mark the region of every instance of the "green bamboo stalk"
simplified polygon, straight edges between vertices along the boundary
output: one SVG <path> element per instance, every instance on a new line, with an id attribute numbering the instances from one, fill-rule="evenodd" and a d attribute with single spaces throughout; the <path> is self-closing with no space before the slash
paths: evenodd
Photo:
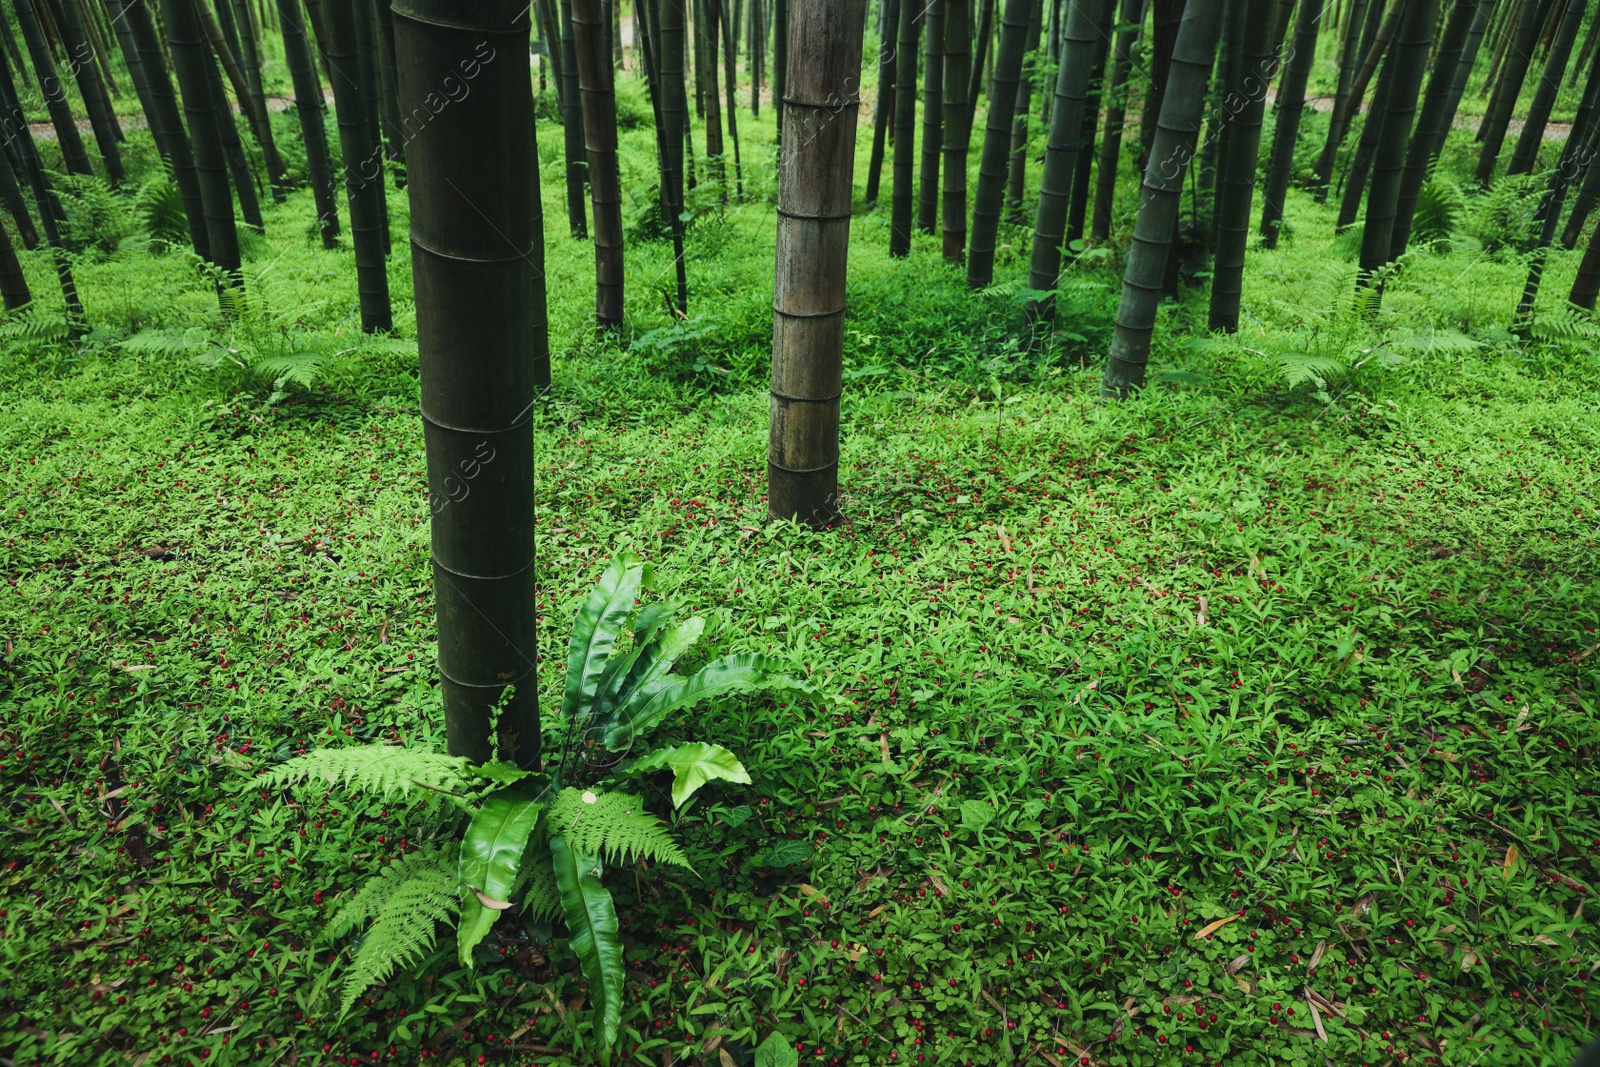
<path id="1" fill-rule="evenodd" d="M 1002 13 L 999 45 L 995 55 L 994 72 L 974 203 L 970 251 L 967 264 L 967 283 L 970 288 L 985 288 L 993 282 L 995 248 L 1004 196 L 1017 98 L 1027 37 L 1031 0 L 1007 0 Z"/>
<path id="2" fill-rule="evenodd" d="M 470 76 L 474 90 L 452 103 L 450 115 L 411 132 L 407 158 L 422 411 L 432 515 L 431 540 L 438 632 L 438 661 L 448 751 L 480 762 L 496 755 L 526 769 L 539 768 L 533 409 L 540 382 L 548 380 L 548 354 L 535 115 L 528 55 L 529 24 L 526 0 L 395 0 L 394 18 L 399 100 L 403 114 L 414 115 L 439 88 Z M 515 693 L 496 717 L 495 710 L 510 686 Z"/>
<path id="3" fill-rule="evenodd" d="M 335 249 L 340 228 L 337 200 L 326 129 L 326 104 L 317 78 L 305 27 L 297 0 L 276 0 L 286 63 L 290 74 L 294 92 L 294 105 L 306 151 L 308 173 L 317 213 L 318 228 L 323 248 Z"/>
<path id="4" fill-rule="evenodd" d="M 332 81 L 352 239 L 354 246 L 362 329 L 366 332 L 389 332 L 392 328 L 392 315 L 383 237 L 383 184 L 379 145 L 374 141 L 367 113 L 358 52 L 359 35 L 355 5 L 364 0 L 324 0 L 329 43 L 328 57 L 335 73 Z M 423 129 L 452 126 L 452 122 L 429 122 Z M 469 48 L 458 58 L 465 59 L 472 54 Z M 527 63 L 520 64 L 526 77 Z"/>

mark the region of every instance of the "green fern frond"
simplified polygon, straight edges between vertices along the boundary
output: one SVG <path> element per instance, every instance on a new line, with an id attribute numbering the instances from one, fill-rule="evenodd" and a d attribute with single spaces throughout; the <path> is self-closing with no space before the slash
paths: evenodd
<path id="1" fill-rule="evenodd" d="M 425 749 L 412 749 L 394 745 L 372 744 L 340 748 L 327 748 L 291 759 L 246 784 L 251 789 L 278 789 L 317 779 L 386 798 L 418 792 L 436 791 L 455 794 L 467 792 L 483 783 L 470 774 L 466 758 L 448 756 Z"/>
<path id="2" fill-rule="evenodd" d="M 341 936 L 361 926 L 378 915 L 405 882 L 415 878 L 431 877 L 430 872 L 435 869 L 448 870 L 454 874 L 458 860 L 458 843 L 451 841 L 443 845 L 426 845 L 385 865 L 339 905 L 328 921 L 326 931 L 331 936 Z"/>
<path id="3" fill-rule="evenodd" d="M 0 340 L 7 340 L 40 343 L 56 342 L 66 340 L 69 334 L 68 323 L 59 309 L 47 309 L 37 304 L 32 304 L 27 307 L 9 315 L 0 324 Z"/>
<path id="4" fill-rule="evenodd" d="M 1435 175 L 1424 184 L 1419 192 L 1411 229 L 1411 240 L 1418 243 L 1449 237 L 1458 227 L 1465 204 L 1465 198 L 1459 186 L 1448 178 Z"/>
<path id="5" fill-rule="evenodd" d="M 538 849 L 531 849 L 523 864 L 524 878 L 523 894 L 521 900 L 522 913 L 525 917 L 537 920 L 557 918 L 562 914 L 562 902 L 559 889 L 552 871 L 548 845 Z"/>
<path id="6" fill-rule="evenodd" d="M 347 930 L 370 915 L 372 922 L 356 948 L 342 985 L 340 1014 L 343 1018 L 362 994 L 397 971 L 420 960 L 436 942 L 438 923 L 450 923 L 458 905 L 456 889 L 456 847 L 420 850 L 390 864 L 361 888 L 330 924 L 330 932 Z"/>
<path id="7" fill-rule="evenodd" d="M 577 853 L 603 855 L 609 865 L 616 866 L 626 859 L 644 858 L 689 868 L 688 860 L 663 823 L 642 811 L 642 802 L 638 797 L 622 792 L 600 793 L 582 792 L 570 788 L 562 790 L 549 809 L 547 823 L 550 834 L 563 836 Z"/>
<path id="8" fill-rule="evenodd" d="M 1529 335 L 1536 340 L 1552 342 L 1593 341 L 1600 338 L 1600 327 L 1588 313 L 1565 303 L 1539 310 L 1529 324 Z"/>
<path id="9" fill-rule="evenodd" d="M 1277 360 L 1284 375 L 1285 384 L 1292 389 L 1307 383 L 1315 383 L 1319 388 L 1324 387 L 1329 379 L 1344 375 L 1348 368 L 1341 362 L 1330 357 L 1296 353 L 1279 353 Z"/>
<path id="10" fill-rule="evenodd" d="M 148 329 L 117 343 L 117 347 L 133 352 L 164 356 L 197 355 L 221 344 L 201 327 L 191 327 L 184 330 L 162 329 Z"/>
<path id="11" fill-rule="evenodd" d="M 281 389 L 288 382 L 304 387 L 310 387 L 313 383 L 318 370 L 326 359 L 324 354 L 313 351 L 300 351 L 288 355 L 263 358 L 252 364 L 250 369 L 254 374 L 273 379 L 275 388 Z"/>

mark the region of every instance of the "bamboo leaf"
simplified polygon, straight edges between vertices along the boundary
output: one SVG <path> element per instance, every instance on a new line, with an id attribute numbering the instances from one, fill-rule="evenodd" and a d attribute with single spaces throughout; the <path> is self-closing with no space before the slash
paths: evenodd
<path id="1" fill-rule="evenodd" d="M 601 1062 L 607 1065 L 618 1035 L 624 976 L 618 918 L 611 895 L 600 882 L 601 864 L 597 856 L 576 854 L 562 837 L 551 837 L 550 842 L 552 864 L 569 933 L 569 945 L 577 956 L 588 983 L 591 999 L 597 1016 L 595 1029 Z"/>

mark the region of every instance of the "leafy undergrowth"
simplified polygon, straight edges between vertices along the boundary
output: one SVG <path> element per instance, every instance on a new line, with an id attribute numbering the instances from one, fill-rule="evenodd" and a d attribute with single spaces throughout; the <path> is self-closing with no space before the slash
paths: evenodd
<path id="1" fill-rule="evenodd" d="M 563 648 L 573 611 L 619 544 L 663 565 L 665 596 L 708 619 L 705 656 L 752 651 L 788 657 L 849 701 L 849 712 L 747 697 L 727 699 L 666 730 L 737 751 L 755 784 L 708 786 L 674 823 L 695 872 L 647 866 L 613 877 L 631 981 L 622 1058 L 636 1063 L 742 1063 L 775 1030 L 810 1064 L 1557 1063 L 1589 1036 L 1600 945 L 1589 900 L 1600 844 L 1595 758 L 1600 604 L 1593 591 L 1600 394 L 1582 323 L 1527 341 L 1506 332 L 1520 279 L 1515 256 L 1442 248 L 1403 266 L 1375 317 L 1339 311 L 1348 278 L 1312 205 L 1294 201 L 1286 249 L 1252 259 L 1245 329 L 1230 343 L 1192 346 L 1182 332 L 1200 300 L 1167 315 L 1156 369 L 1183 372 L 1123 405 L 1096 399 L 1105 303 L 1072 319 L 1047 358 L 1005 339 L 1006 291 L 962 303 L 930 240 L 900 267 L 884 258 L 878 214 L 857 226 L 841 527 L 817 534 L 764 520 L 764 386 L 733 358 L 760 346 L 772 218 L 760 201 L 703 222 L 720 249 L 690 274 L 718 350 L 670 335 L 626 352 L 588 340 L 587 245 L 551 239 L 557 386 L 538 412 L 542 647 Z M 171 339 L 209 313 L 215 295 L 179 256 L 129 249 L 83 259 L 78 274 L 97 331 L 83 345 L 16 343 L 0 363 L 4 687 L 0 1046 L 15 1064 L 590 1063 L 587 995 L 560 930 L 506 917 L 466 971 L 451 940 L 337 1020 L 335 991 L 352 946 L 322 937 L 328 915 L 379 866 L 422 847 L 423 810 L 257 791 L 251 776 L 316 747 L 385 739 L 440 748 L 423 463 L 414 371 L 403 345 L 359 348 L 348 256 L 312 247 L 303 192 L 273 211 L 251 278 L 277 310 L 247 316 L 248 338 L 212 319 L 195 347 L 318 354 L 311 382 L 253 379 L 237 359 L 199 363 Z M 648 278 L 671 254 L 643 246 L 636 320 L 666 326 Z M 1089 263 L 1068 299 L 1089 301 L 1106 264 Z M 542 693 L 561 692 L 560 655 L 541 660 Z M 546 151 L 547 217 L 563 210 Z M 406 292 L 404 249 L 396 242 L 395 293 Z M 26 262 L 43 293 L 50 262 Z M 1573 263 L 1553 256 L 1547 287 Z"/>

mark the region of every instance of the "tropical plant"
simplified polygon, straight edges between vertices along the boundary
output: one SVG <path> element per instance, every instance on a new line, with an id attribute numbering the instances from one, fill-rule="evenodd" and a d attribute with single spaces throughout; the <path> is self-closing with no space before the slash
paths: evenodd
<path id="1" fill-rule="evenodd" d="M 732 654 L 711 661 L 689 676 L 672 670 L 704 634 L 705 619 L 695 616 L 676 622 L 672 607 L 660 601 L 636 608 L 640 594 L 654 587 L 654 570 L 628 550 L 619 552 L 579 609 L 570 638 L 562 710 L 565 733 L 561 749 L 536 772 L 496 758 L 481 764 L 429 750 L 382 744 L 321 750 L 283 762 L 240 788 L 279 790 L 319 780 L 376 797 L 436 802 L 441 831 L 460 826 L 459 838 L 439 832 L 371 877 L 334 912 L 325 931 L 334 938 L 365 926 L 341 985 L 340 1012 L 346 1014 L 367 989 L 420 960 L 437 940 L 439 923 L 454 924 L 458 960 L 466 967 L 502 912 L 517 908 L 528 919 L 561 919 L 589 986 L 598 1056 L 606 1063 L 618 1036 L 624 987 L 623 948 L 614 901 L 601 879 L 605 868 L 643 860 L 692 869 L 688 858 L 662 822 L 647 811 L 636 785 L 645 774 L 671 772 L 671 806 L 680 810 L 713 779 L 748 785 L 751 777 L 733 752 L 701 741 L 651 748 L 645 740 L 669 718 L 716 694 L 765 688 L 818 694 L 817 686 L 788 674 L 789 664 L 760 654 Z"/>

